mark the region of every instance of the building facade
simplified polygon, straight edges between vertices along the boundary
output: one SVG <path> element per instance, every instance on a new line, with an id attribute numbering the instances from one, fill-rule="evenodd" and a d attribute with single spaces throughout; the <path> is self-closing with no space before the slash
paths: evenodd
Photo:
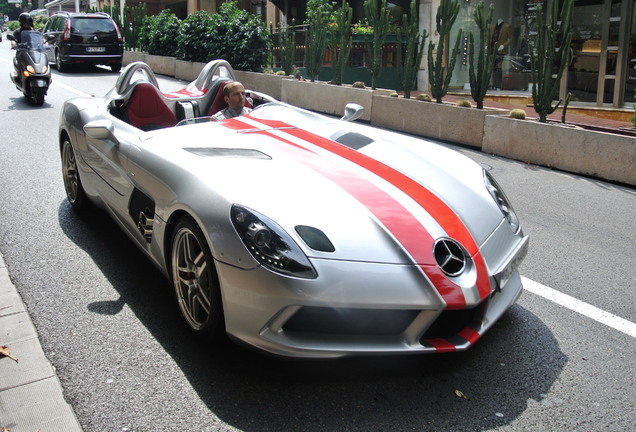
<path id="1" fill-rule="evenodd" d="M 560 97 L 564 98 L 570 91 L 572 103 L 615 108 L 632 107 L 636 88 L 636 0 L 574 0 L 572 27 L 573 35 L 570 47 L 572 57 L 561 82 Z M 501 23 L 495 34 L 498 47 L 504 47 L 499 53 L 501 57 L 493 72 L 492 87 L 513 92 L 528 92 L 531 88 L 530 66 L 528 48 L 536 34 L 536 18 L 537 6 L 541 4 L 544 11 L 549 11 L 552 2 L 561 0 L 490 0 L 494 7 L 494 21 Z M 462 7 L 454 28 L 453 42 L 460 28 L 464 30 L 463 45 L 467 45 L 467 32 L 478 33 L 472 16 L 479 1 L 471 0 L 460 0 Z M 452 87 L 464 87 L 468 85 L 468 67 L 465 51 L 462 51 L 454 69 Z M 427 29 L 434 34 L 434 15 L 440 0 L 420 0 L 420 11 L 433 10 L 430 18 L 422 17 L 422 24 L 431 26 Z"/>
<path id="2" fill-rule="evenodd" d="M 572 59 L 561 82 L 560 97 L 564 99 L 567 92 L 571 93 L 571 103 L 614 108 L 632 107 L 636 89 L 636 0 L 574 0 L 572 25 L 573 35 L 571 45 Z M 564 0 L 485 0 L 486 6 L 494 5 L 495 36 L 500 55 L 493 73 L 492 88 L 510 92 L 528 93 L 532 87 L 528 49 L 536 33 L 536 20 L 537 6 L 542 5 L 544 11 L 550 11 L 551 2 Z M 296 23 L 302 23 L 305 18 L 307 0 L 238 0 L 238 6 L 260 16 L 267 22 L 275 26 L 295 19 Z M 467 50 L 469 33 L 478 34 L 473 15 L 479 0 L 460 0 L 461 8 L 451 36 L 451 43 L 455 43 L 460 27 L 463 31 L 460 54 L 453 72 L 451 88 L 462 89 L 469 87 Z M 214 13 L 225 0 L 146 0 L 149 14 L 155 14 L 166 8 L 171 9 L 178 17 L 183 18 L 199 9 Z M 435 16 L 441 0 L 418 0 L 420 29 L 425 29 L 434 42 L 438 43 L 435 28 Z M 53 0 L 45 5 L 52 10 L 63 7 L 83 9 L 87 4 L 98 4 L 97 0 Z M 409 10 L 410 0 L 387 0 L 393 15 L 399 16 Z M 363 0 L 348 0 L 353 10 L 353 23 L 364 19 Z M 418 90 L 428 91 L 428 77 L 424 58 L 418 78 Z M 140 2 L 125 0 L 128 5 L 135 6 Z M 113 4 L 113 0 L 102 0 L 98 3 Z"/>

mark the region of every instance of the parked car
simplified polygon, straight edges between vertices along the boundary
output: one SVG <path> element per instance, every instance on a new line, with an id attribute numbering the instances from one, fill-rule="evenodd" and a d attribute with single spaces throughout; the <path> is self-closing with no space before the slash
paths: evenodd
<path id="1" fill-rule="evenodd" d="M 113 89 L 103 97 L 78 98 L 65 101 L 58 135 L 64 183 L 70 207 L 81 212 L 91 203 L 106 211 L 132 240 L 173 284 L 175 299 L 186 323 L 197 334 L 215 336 L 226 334 L 248 345 L 280 356 L 320 358 L 367 354 L 439 353 L 464 350 L 474 344 L 522 294 L 522 284 L 518 269 L 528 249 L 528 240 L 510 203 L 489 172 L 469 158 L 433 142 L 375 128 L 355 122 L 365 108 L 349 103 L 342 119 L 330 118 L 283 103 L 248 89 L 251 113 L 222 121 L 210 121 L 213 114 L 224 107 L 224 85 L 235 76 L 230 64 L 220 59 L 207 64 L 197 79 L 181 91 L 163 94 L 151 69 L 143 62 L 131 63 L 121 74 Z"/>
<path id="2" fill-rule="evenodd" d="M 53 15 L 48 21 L 43 29 L 44 36 L 47 41 L 47 56 L 50 62 L 54 62 L 58 71 L 62 72 L 72 65 L 108 65 L 113 72 L 119 72 L 122 66 L 123 48 L 123 42 L 121 34 L 116 24 L 108 14 L 102 12 L 92 13 L 80 13 L 60 12 Z"/>

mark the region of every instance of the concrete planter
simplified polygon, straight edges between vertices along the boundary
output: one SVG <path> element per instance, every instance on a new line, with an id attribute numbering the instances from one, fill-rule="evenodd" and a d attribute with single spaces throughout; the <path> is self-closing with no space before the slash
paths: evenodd
<path id="1" fill-rule="evenodd" d="M 483 139 L 485 118 L 489 115 L 508 111 L 495 109 L 480 109 L 463 107 L 447 104 L 440 104 L 433 102 L 425 102 L 417 100 L 374 95 L 373 108 L 370 122 L 375 125 L 403 132 L 410 133 L 431 138 L 444 140 L 481 148 Z"/>
<path id="2" fill-rule="evenodd" d="M 169 76 L 175 76 L 176 66 L 176 57 L 161 56 L 146 54 L 145 57 L 145 61 L 156 74 L 168 75 Z"/>
<path id="3" fill-rule="evenodd" d="M 543 124 L 536 121 L 514 119 L 502 116 L 489 116 L 486 120 L 482 151 L 522 161 L 555 168 L 571 172 L 629 184 L 636 185 L 636 140 L 631 137 L 564 126 L 556 124 Z"/>
<path id="4" fill-rule="evenodd" d="M 291 77 L 278 75 L 244 71 L 234 71 L 236 75 L 237 80 L 241 82 L 246 88 L 267 94 L 278 100 L 281 100 L 282 86 L 282 81 L 288 79 L 292 79 Z"/>
<path id="5" fill-rule="evenodd" d="M 193 62 L 182 60 L 175 60 L 175 78 L 185 81 L 194 81 L 198 76 L 201 71 L 206 64 L 202 62 Z"/>
<path id="6" fill-rule="evenodd" d="M 123 53 L 122 63 L 124 66 L 136 61 L 141 61 L 145 62 L 145 59 L 146 53 L 142 52 L 134 51 L 127 51 L 126 49 Z"/>
<path id="7" fill-rule="evenodd" d="M 343 115 L 346 103 L 356 103 L 364 107 L 365 111 L 361 119 L 370 121 L 374 103 L 373 94 L 389 94 L 390 90 L 375 90 L 355 88 L 350 86 L 344 85 L 339 86 L 320 82 L 299 81 L 299 80 L 290 79 L 282 81 L 281 100 L 285 102 L 311 110 L 334 115 Z"/>

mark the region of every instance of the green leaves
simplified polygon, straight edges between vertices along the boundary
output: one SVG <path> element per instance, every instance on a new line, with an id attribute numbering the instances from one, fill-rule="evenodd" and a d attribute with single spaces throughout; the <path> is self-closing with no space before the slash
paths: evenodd
<path id="1" fill-rule="evenodd" d="M 143 21 L 142 27 L 140 31 L 140 48 L 150 54 L 166 56 L 176 56 L 178 47 L 177 42 L 181 21 L 168 9 L 164 9 L 160 14 L 152 16 L 147 16 Z"/>
<path id="2" fill-rule="evenodd" d="M 260 71 L 261 66 L 266 63 L 271 45 L 270 33 L 260 18 L 246 11 L 237 9 L 236 1 L 222 4 L 217 14 L 210 15 L 207 11 L 197 11 L 181 21 L 167 9 L 162 11 L 159 15 L 144 18 L 140 39 L 140 48 L 151 54 L 180 57 L 187 61 L 206 62 L 216 59 L 226 59 L 236 70 Z"/>

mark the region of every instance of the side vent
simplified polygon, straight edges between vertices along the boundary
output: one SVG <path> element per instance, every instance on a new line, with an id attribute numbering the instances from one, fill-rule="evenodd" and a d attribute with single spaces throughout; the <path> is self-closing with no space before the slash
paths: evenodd
<path id="1" fill-rule="evenodd" d="M 150 197 L 139 190 L 135 189 L 132 194 L 129 204 L 129 215 L 136 224 L 138 230 L 148 243 L 150 243 L 152 239 L 155 213 L 154 211 L 155 207 L 154 201 Z"/>

